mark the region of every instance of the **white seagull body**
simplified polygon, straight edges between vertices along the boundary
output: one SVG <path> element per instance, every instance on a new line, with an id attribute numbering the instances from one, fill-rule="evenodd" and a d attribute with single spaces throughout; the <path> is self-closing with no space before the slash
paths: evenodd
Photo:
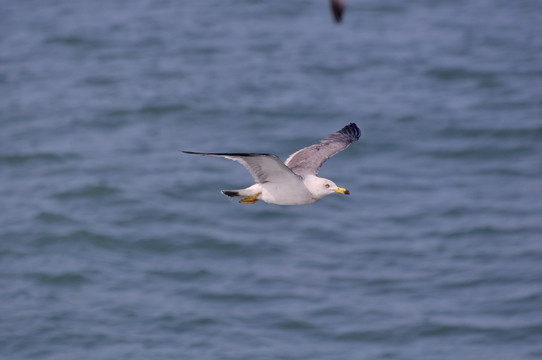
<path id="1" fill-rule="evenodd" d="M 316 176 L 321 166 L 327 159 L 348 147 L 351 143 L 358 140 L 361 133 L 356 124 L 351 123 L 339 131 L 328 136 L 319 143 L 302 149 L 290 155 L 284 164 L 276 155 L 259 153 L 206 153 L 183 151 L 184 153 L 215 157 L 223 157 L 241 163 L 252 175 L 256 183 L 248 188 L 237 190 L 222 190 L 222 194 L 232 197 L 243 197 L 240 203 L 254 203 L 260 200 L 268 203 L 280 205 L 300 205 L 313 203 L 333 193 L 351 194 L 345 188 L 339 187 L 330 180 Z"/>

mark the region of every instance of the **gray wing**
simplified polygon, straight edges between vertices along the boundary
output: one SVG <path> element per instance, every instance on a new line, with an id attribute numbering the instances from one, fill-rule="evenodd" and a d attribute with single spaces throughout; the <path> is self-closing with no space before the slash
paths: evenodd
<path id="1" fill-rule="evenodd" d="M 301 176 L 309 174 L 316 175 L 324 162 L 328 159 L 346 148 L 353 142 L 358 140 L 361 134 L 360 130 L 355 123 L 351 123 L 340 130 L 330 135 L 324 139 L 318 144 L 311 145 L 296 152 L 289 156 L 285 163 L 294 173 Z"/>
<path id="2" fill-rule="evenodd" d="M 300 181 L 299 176 L 293 173 L 291 169 L 286 166 L 277 156 L 271 154 L 253 153 L 206 153 L 183 151 L 184 153 L 215 157 L 222 157 L 241 163 L 250 173 L 257 183 L 274 182 L 284 182 L 290 180 Z"/>

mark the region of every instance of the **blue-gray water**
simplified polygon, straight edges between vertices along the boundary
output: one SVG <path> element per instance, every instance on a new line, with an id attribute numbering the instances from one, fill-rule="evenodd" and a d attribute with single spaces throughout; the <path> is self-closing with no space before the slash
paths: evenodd
<path id="1" fill-rule="evenodd" d="M 477 359 L 541 359 L 542 347 L 542 4 L 538 1 L 449 1 L 349 0 L 343 25 L 334 25 L 326 1 L 268 1 L 216 0 L 194 1 L 5 1 L 0 4 L 0 359 Z M 283 158 L 329 134 L 354 121 L 362 128 L 362 139 L 324 165 L 320 174 L 351 190 L 351 197 L 335 195 L 309 206 L 242 205 L 221 195 L 218 190 L 251 185 L 250 175 L 238 164 L 226 160 L 183 155 L 179 150 L 272 152 Z"/>

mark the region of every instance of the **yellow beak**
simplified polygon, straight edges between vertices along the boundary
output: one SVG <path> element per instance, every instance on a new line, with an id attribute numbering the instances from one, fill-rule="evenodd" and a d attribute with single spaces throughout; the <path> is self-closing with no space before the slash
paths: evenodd
<path id="1" fill-rule="evenodd" d="M 338 188 L 334 190 L 334 192 L 343 194 L 348 195 L 350 195 L 350 193 L 347 189 L 340 187 L 338 187 Z"/>

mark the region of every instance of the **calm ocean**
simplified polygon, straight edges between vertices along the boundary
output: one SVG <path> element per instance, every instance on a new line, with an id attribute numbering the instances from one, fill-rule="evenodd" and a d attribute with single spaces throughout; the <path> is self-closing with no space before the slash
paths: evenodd
<path id="1" fill-rule="evenodd" d="M 542 360 L 542 1 L 349 0 L 342 25 L 334 24 L 327 1 L 171 0 L 82 0 L 0 1 L 0 359 L 78 360 L 82 359 L 299 360 Z M 285 207 L 266 204 L 243 205 L 220 194 L 220 189 L 236 189 L 253 184 L 245 168 L 228 160 L 184 155 L 179 150 L 219 152 L 270 152 L 285 160 L 288 155 L 329 135 L 353 121 L 363 130 L 360 140 L 325 164 L 319 174 L 350 190 L 351 196 L 333 195 L 311 206 Z"/>

